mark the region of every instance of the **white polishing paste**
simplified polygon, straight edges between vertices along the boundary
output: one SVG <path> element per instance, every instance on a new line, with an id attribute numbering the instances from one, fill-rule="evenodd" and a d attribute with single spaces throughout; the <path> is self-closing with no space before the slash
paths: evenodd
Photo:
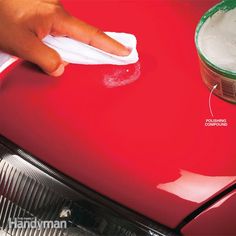
<path id="1" fill-rule="evenodd" d="M 44 43 L 58 52 L 62 59 L 67 62 L 77 64 L 103 64 L 124 65 L 136 63 L 139 59 L 138 54 L 136 47 L 137 41 L 135 36 L 131 34 L 123 33 L 106 32 L 107 35 L 116 40 L 128 48 L 132 49 L 130 55 L 126 56 L 118 56 L 111 54 L 105 52 L 96 48 L 75 40 L 67 37 L 54 37 L 49 35 L 43 39 Z"/>
<path id="2" fill-rule="evenodd" d="M 219 67 L 223 69 L 232 71 L 236 72 L 236 9 L 228 11 L 219 11 L 207 20 L 200 30 L 199 35 L 198 41 L 200 49 L 203 54 L 210 62 Z"/>

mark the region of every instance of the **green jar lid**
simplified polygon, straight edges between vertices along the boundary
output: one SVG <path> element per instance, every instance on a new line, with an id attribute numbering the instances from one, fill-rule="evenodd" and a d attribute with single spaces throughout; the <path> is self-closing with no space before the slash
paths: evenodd
<path id="1" fill-rule="evenodd" d="M 195 42 L 199 55 L 204 62 L 213 70 L 218 73 L 229 78 L 235 79 L 236 81 L 236 71 L 232 72 L 234 71 L 225 70 L 219 67 L 208 60 L 201 51 L 198 42 L 199 33 L 202 27 L 206 21 L 216 13 L 219 11 L 224 11 L 226 12 L 235 8 L 236 8 L 236 0 L 223 0 L 223 1 L 216 5 L 205 13 L 201 19 L 197 27 L 195 37 Z"/>

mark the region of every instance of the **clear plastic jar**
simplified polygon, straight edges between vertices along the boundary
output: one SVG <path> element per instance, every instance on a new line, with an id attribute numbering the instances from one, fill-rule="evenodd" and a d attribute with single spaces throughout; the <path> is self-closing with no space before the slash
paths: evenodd
<path id="1" fill-rule="evenodd" d="M 212 8 L 204 14 L 199 23 L 196 30 L 195 39 L 195 43 L 197 48 L 200 61 L 200 67 L 202 78 L 204 82 L 211 91 L 215 85 L 216 86 L 213 93 L 223 99 L 236 104 L 236 72 L 228 71 L 221 68 L 214 64 L 206 58 L 206 56 L 202 53 L 198 43 L 199 37 L 199 33 L 202 27 L 208 19 L 208 18 L 212 16 L 216 13 L 221 10 L 227 11 L 236 8 L 236 0 L 224 0 Z"/>

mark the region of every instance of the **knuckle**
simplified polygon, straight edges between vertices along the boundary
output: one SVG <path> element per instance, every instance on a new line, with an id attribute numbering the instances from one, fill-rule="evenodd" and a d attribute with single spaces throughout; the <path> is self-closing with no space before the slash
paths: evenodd
<path id="1" fill-rule="evenodd" d="M 48 9 L 44 9 L 44 11 L 42 13 L 43 16 L 49 19 L 53 19 L 63 12 L 63 8 L 59 5 L 51 5 L 48 7 L 46 8 Z"/>
<path id="2" fill-rule="evenodd" d="M 104 32 L 98 28 L 95 28 L 92 34 L 91 38 L 89 42 L 89 45 L 93 45 L 97 38 L 104 34 Z"/>
<path id="3" fill-rule="evenodd" d="M 103 31 L 97 28 L 95 30 L 94 37 L 97 37 L 104 34 Z"/>

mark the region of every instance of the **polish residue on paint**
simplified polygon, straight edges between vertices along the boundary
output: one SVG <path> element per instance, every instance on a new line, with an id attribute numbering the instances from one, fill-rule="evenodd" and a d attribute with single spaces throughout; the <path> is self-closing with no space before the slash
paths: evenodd
<path id="1" fill-rule="evenodd" d="M 141 74 L 141 67 L 140 62 L 137 63 L 128 67 L 129 68 L 122 66 L 123 67 L 118 67 L 111 72 L 112 73 L 106 74 L 104 76 L 103 83 L 107 88 L 111 88 L 123 86 L 130 84 L 138 80 Z"/>

